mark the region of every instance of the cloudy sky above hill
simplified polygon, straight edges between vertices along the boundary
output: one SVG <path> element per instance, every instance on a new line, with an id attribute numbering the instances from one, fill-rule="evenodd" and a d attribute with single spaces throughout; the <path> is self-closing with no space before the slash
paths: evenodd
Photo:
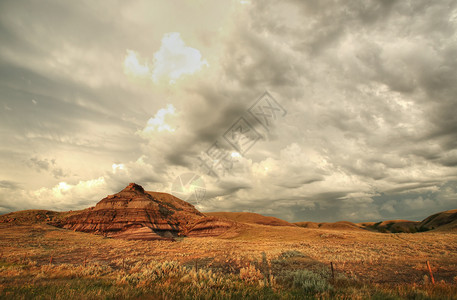
<path id="1" fill-rule="evenodd" d="M 206 194 L 194 203 L 201 211 L 250 211 L 294 221 L 375 221 L 385 219 L 422 219 L 432 213 L 457 207 L 457 3 L 453 1 L 393 1 L 222 1 L 126 1 L 110 2 L 76 1 L 0 1 L 0 213 L 31 208 L 65 210 L 86 208 L 134 181 L 149 190 L 171 192 L 180 175 L 191 173 L 201 176 L 197 183 L 205 186 Z"/>

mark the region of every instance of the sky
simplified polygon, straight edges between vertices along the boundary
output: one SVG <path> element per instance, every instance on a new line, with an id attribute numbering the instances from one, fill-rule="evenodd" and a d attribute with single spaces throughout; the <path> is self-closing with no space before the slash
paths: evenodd
<path id="1" fill-rule="evenodd" d="M 185 198 L 202 211 L 246 211 L 277 217 L 290 221 L 377 221 L 391 219 L 420 220 L 436 212 L 457 208 L 457 2 L 452 0 L 261 1 L 207 0 L 182 1 L 18 1 L 0 1 L 0 214 L 23 209 L 76 210 L 92 206 L 108 195 L 118 192 L 133 181 L 148 190 L 173 193 L 183 184 L 187 191 L 199 192 L 198 197 Z"/>

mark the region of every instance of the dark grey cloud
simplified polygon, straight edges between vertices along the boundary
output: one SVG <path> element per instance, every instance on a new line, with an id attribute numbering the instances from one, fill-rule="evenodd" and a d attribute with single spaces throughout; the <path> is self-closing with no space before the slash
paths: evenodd
<path id="1" fill-rule="evenodd" d="M 0 188 L 15 190 L 16 190 L 20 188 L 20 185 L 18 183 L 6 180 L 1 180 L 0 183 Z"/>
<path id="2" fill-rule="evenodd" d="M 303 130 L 293 137 L 314 137 L 312 147 L 318 151 L 324 150 L 326 159 L 338 170 L 349 176 L 357 176 L 375 189 L 360 188 L 368 193 L 366 208 L 375 212 L 367 216 L 375 216 L 380 208 L 379 203 L 370 199 L 380 190 L 388 193 L 394 200 L 397 194 L 438 187 L 449 178 L 455 178 L 455 170 L 441 169 L 440 165 L 452 167 L 455 147 L 455 117 L 451 116 L 457 105 L 453 81 L 457 77 L 452 67 L 455 60 L 448 56 L 455 48 L 454 43 L 442 42 L 455 39 L 455 2 L 440 3 L 380 1 L 346 4 L 327 2 L 312 3 L 304 2 L 291 4 L 293 8 L 300 7 L 299 14 L 286 9 L 289 4 L 255 4 L 247 21 L 241 24 L 233 43 L 226 45 L 232 59 L 228 59 L 225 69 L 229 78 L 240 82 L 241 87 L 247 89 L 263 85 L 276 87 L 284 100 L 289 101 L 300 95 L 300 102 L 305 103 L 300 108 L 295 125 Z M 333 220 L 338 215 L 343 218 L 351 201 L 358 202 L 354 190 L 340 194 L 344 201 L 335 196 L 328 200 L 332 205 L 328 217 Z M 292 178 L 286 180 L 285 186 L 300 187 Z M 310 90 L 300 93 L 293 90 L 298 84 Z M 321 206 L 324 200 L 314 193 L 316 206 Z M 445 176 L 437 180 L 431 173 L 438 170 Z M 425 169 L 429 169 L 431 174 L 414 175 Z M 314 181 L 307 182 L 303 176 L 303 186 L 312 185 Z M 278 80 L 278 76 L 289 76 L 290 80 Z M 289 102 L 293 111 L 299 103 Z M 325 217 L 320 209 L 315 218 Z M 355 220 L 361 216 L 349 216 Z M 283 48 L 277 47 L 279 40 Z"/>
<path id="3" fill-rule="evenodd" d="M 57 166 L 56 161 L 55 159 L 48 159 L 46 158 L 42 159 L 35 157 L 31 157 L 27 162 L 28 165 L 39 172 L 43 171 L 48 172 L 49 172 L 57 179 L 65 177 L 69 176 L 67 175 L 69 174 L 65 174 L 64 170 L 61 168 Z"/>

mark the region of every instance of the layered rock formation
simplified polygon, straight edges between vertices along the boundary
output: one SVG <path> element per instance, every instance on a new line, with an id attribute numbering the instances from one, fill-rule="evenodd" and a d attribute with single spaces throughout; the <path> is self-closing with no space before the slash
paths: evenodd
<path id="1" fill-rule="evenodd" d="M 180 236 L 217 236 L 234 227 L 236 223 L 216 218 L 207 217 L 201 213 L 190 204 L 166 193 L 148 192 L 135 183 L 131 183 L 119 193 L 108 196 L 97 203 L 95 207 L 89 208 L 77 214 L 71 216 L 61 221 L 60 226 L 64 228 L 79 231 L 101 234 L 105 236 L 118 238 L 147 240 L 170 239 Z"/>

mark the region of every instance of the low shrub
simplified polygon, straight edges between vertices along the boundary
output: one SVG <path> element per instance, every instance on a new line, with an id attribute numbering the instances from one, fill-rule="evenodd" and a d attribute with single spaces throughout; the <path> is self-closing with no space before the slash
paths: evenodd
<path id="1" fill-rule="evenodd" d="M 310 270 L 299 270 L 292 273 L 292 287 L 302 290 L 308 293 L 319 293 L 331 290 L 333 287 L 329 284 L 328 279 L 321 274 L 314 272 Z"/>

